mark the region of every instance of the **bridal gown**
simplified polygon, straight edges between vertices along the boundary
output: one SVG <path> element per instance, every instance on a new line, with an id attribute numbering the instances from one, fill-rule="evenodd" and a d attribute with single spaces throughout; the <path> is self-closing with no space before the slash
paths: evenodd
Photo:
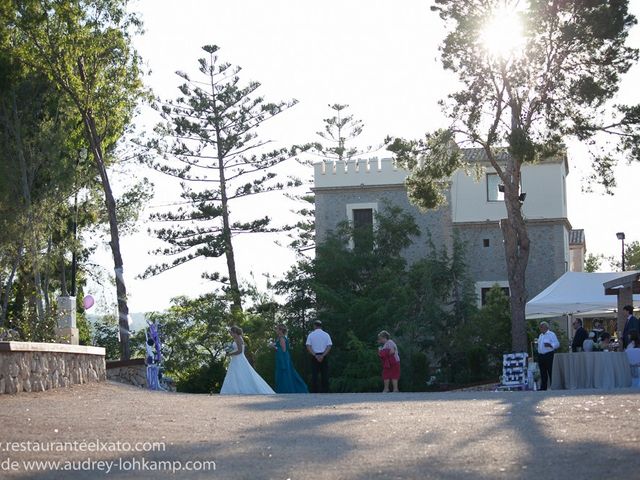
<path id="1" fill-rule="evenodd" d="M 257 395 L 276 394 L 273 390 L 259 375 L 252 367 L 242 351 L 239 355 L 232 355 L 228 368 L 220 393 L 228 395 Z M 238 349 L 237 344 L 233 342 L 234 351 Z"/>

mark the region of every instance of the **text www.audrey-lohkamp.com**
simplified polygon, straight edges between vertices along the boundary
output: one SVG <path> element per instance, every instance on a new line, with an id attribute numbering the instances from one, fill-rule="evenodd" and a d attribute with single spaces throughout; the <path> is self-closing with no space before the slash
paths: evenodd
<path id="1" fill-rule="evenodd" d="M 153 460 L 142 457 L 119 458 L 108 460 L 97 460 L 89 458 L 78 460 L 17 460 L 9 457 L 0 462 L 0 471 L 21 471 L 25 472 L 62 471 L 87 471 L 100 472 L 108 474 L 112 472 L 145 471 L 163 472 L 210 471 L 216 471 L 216 463 L 212 460 L 191 460 L 187 461 L 173 460 Z"/>

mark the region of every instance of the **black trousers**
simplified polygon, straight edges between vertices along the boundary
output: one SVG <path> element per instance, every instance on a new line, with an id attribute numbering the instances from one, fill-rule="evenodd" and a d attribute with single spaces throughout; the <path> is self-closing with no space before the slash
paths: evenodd
<path id="1" fill-rule="evenodd" d="M 538 360 L 540 370 L 541 380 L 541 390 L 547 390 L 549 384 L 552 380 L 552 372 L 553 364 L 554 352 L 548 352 L 550 353 L 540 354 Z"/>
<path id="2" fill-rule="evenodd" d="M 314 355 L 311 360 L 312 383 L 311 388 L 311 393 L 328 393 L 328 360 L 326 356 L 320 363 Z M 319 383 L 319 375 L 321 379 Z"/>

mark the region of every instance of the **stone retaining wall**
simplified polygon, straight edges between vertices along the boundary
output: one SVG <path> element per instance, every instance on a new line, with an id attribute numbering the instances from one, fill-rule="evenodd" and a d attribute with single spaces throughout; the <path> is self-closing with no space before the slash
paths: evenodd
<path id="1" fill-rule="evenodd" d="M 16 342 L 0 342 L 0 394 L 12 394 L 24 392 L 36 392 L 83 383 L 102 381 L 106 380 L 105 357 L 105 349 L 100 347 L 82 346 L 51 343 Z"/>
<path id="2" fill-rule="evenodd" d="M 119 360 L 107 362 L 107 380 L 123 383 L 137 387 L 144 388 L 149 388 L 147 381 L 147 367 L 144 362 L 144 358 L 133 358 L 130 360 Z M 167 392 L 176 392 L 176 387 L 175 383 L 170 377 L 163 377 L 160 381 L 160 390 Z"/>
<path id="3" fill-rule="evenodd" d="M 111 361 L 106 363 L 106 375 L 108 380 L 109 380 L 132 385 L 143 388 L 147 388 L 146 367 L 144 359 L 133 359 L 126 361 Z"/>
<path id="4" fill-rule="evenodd" d="M 133 359 L 121 361 L 110 361 L 106 363 L 106 376 L 108 380 L 131 385 L 142 388 L 149 388 L 147 381 L 147 367 L 143 358 Z M 164 375 L 160 381 L 160 390 L 172 392 L 176 392 L 176 386 L 174 381 Z"/>

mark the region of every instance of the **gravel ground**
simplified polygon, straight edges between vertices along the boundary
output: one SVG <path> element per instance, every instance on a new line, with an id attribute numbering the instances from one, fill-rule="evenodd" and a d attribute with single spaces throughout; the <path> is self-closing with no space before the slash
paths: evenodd
<path id="1" fill-rule="evenodd" d="M 0 478 L 85 479 L 103 478 L 340 479 L 514 479 L 598 479 L 608 477 L 640 478 L 640 392 L 625 390 L 612 392 L 584 391 L 577 393 L 553 392 L 470 392 L 375 394 L 288 395 L 264 397 L 229 397 L 151 392 L 109 382 L 39 393 L 0 396 Z M 127 444 L 147 441 L 165 442 L 164 452 L 126 452 Z M 22 462 L 31 460 L 60 462 L 59 466 L 45 465 L 42 472 Z M 197 471 L 205 461 L 215 461 L 215 470 Z M 75 451 L 31 452 L 9 450 L 64 449 Z M 170 469 L 179 467 L 184 470 L 173 474 Z"/>

